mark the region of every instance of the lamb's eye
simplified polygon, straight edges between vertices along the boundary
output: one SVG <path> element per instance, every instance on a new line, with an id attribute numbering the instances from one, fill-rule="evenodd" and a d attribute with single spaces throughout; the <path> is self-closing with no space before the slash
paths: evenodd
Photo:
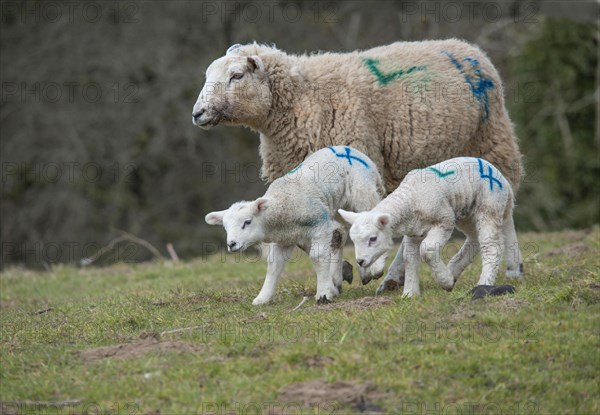
<path id="1" fill-rule="evenodd" d="M 251 220 L 246 220 L 243 224 L 242 229 L 244 229 L 251 224 Z"/>
<path id="2" fill-rule="evenodd" d="M 377 241 L 377 237 L 375 236 L 373 236 L 369 238 L 369 244 L 375 243 Z"/>
<path id="3" fill-rule="evenodd" d="M 244 75 L 244 73 L 235 73 L 231 75 L 230 80 L 237 80 L 241 79 Z"/>

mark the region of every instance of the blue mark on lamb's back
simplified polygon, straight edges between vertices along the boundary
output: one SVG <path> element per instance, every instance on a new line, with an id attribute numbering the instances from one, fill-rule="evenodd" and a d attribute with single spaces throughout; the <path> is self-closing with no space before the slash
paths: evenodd
<path id="1" fill-rule="evenodd" d="M 299 165 L 291 170 L 287 173 L 289 175 L 294 173 L 300 169 L 302 167 L 303 163 L 300 163 Z"/>
<path id="2" fill-rule="evenodd" d="M 482 159 L 477 158 L 477 159 L 479 166 L 479 173 L 481 178 L 484 179 L 489 179 L 490 191 L 493 191 L 494 185 L 495 182 L 501 190 L 503 187 L 501 181 L 493 176 L 493 171 L 492 166 L 488 164 L 487 169 L 487 174 L 485 174 L 484 168 L 484 164 Z"/>
<path id="3" fill-rule="evenodd" d="M 469 84 L 473 96 L 483 105 L 484 111 L 484 120 L 487 120 L 489 113 L 489 103 L 488 90 L 494 88 L 494 84 L 492 80 L 483 75 L 479 62 L 476 58 L 466 57 L 461 61 L 470 64 L 473 75 L 470 74 L 465 71 L 465 67 L 450 51 L 442 51 L 442 53 L 448 57 L 451 62 L 464 77 L 466 82 Z"/>
<path id="4" fill-rule="evenodd" d="M 346 146 L 342 147 L 345 151 L 342 153 L 338 153 L 335 149 L 334 147 L 328 146 L 327 148 L 331 150 L 336 157 L 346 159 L 351 166 L 353 165 L 352 160 L 355 160 L 364 165 L 365 168 L 369 169 L 369 167 L 368 163 L 359 157 L 356 156 L 351 154 L 351 148 Z"/>

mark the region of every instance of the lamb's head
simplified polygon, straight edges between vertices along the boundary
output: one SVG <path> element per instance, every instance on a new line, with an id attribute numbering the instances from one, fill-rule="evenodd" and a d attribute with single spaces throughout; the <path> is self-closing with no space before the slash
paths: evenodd
<path id="1" fill-rule="evenodd" d="M 393 234 L 390 225 L 390 214 L 373 211 L 356 213 L 346 211 L 341 209 L 337 211 L 347 223 L 351 225 L 349 235 L 355 247 L 356 261 L 359 267 L 363 284 L 368 283 L 371 279 L 380 277 L 383 273 L 388 255 L 393 246 Z"/>
<path id="2" fill-rule="evenodd" d="M 219 124 L 230 125 L 244 125 L 252 127 L 260 124 L 267 116 L 271 106 L 272 96 L 263 59 L 257 55 L 247 55 L 241 53 L 239 45 L 234 45 L 228 50 L 226 55 L 212 62 L 206 72 L 206 81 L 192 110 L 193 124 L 206 130 Z"/>
<path id="3" fill-rule="evenodd" d="M 227 245 L 230 252 L 244 251 L 249 247 L 264 240 L 265 238 L 263 223 L 264 216 L 263 214 L 268 205 L 268 198 L 260 198 L 254 201 L 247 201 L 235 203 L 227 210 L 212 212 L 206 215 L 205 220 L 209 225 L 223 225 L 227 234 Z"/>

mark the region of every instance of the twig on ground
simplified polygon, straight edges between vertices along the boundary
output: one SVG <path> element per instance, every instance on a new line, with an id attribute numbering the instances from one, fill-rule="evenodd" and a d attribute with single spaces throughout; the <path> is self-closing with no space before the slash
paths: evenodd
<path id="1" fill-rule="evenodd" d="M 122 235 L 111 240 L 108 245 L 99 249 L 93 256 L 81 259 L 81 265 L 85 266 L 90 265 L 97 260 L 102 257 L 105 253 L 113 250 L 117 244 L 122 242 L 127 241 L 135 243 L 144 247 L 149 251 L 156 257 L 163 260 L 166 258 L 160 253 L 160 251 L 147 241 L 129 233 L 121 230 Z"/>
<path id="2" fill-rule="evenodd" d="M 173 244 L 169 242 L 166 246 L 167 252 L 168 252 L 170 256 L 172 261 L 176 263 L 179 262 L 179 258 L 174 248 Z"/>
<path id="3" fill-rule="evenodd" d="M 190 326 L 192 327 L 188 327 L 176 329 L 165 331 L 160 333 L 160 336 L 182 332 L 197 329 L 203 327 L 201 326 Z"/>
<path id="4" fill-rule="evenodd" d="M 304 296 L 302 300 L 292 311 L 296 311 L 297 310 L 307 301 L 309 297 L 308 296 Z"/>

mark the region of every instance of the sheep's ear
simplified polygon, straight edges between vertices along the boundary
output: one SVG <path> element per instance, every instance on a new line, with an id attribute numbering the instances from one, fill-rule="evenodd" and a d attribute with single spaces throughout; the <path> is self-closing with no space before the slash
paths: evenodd
<path id="1" fill-rule="evenodd" d="M 212 212 L 206 215 L 205 218 L 206 223 L 210 225 L 222 225 L 223 223 L 223 217 L 227 210 L 222 210 L 224 211 L 218 211 Z"/>
<path id="2" fill-rule="evenodd" d="M 243 45 L 240 44 L 234 44 L 228 48 L 226 52 L 226 56 L 232 55 L 236 53 L 233 53 Z"/>
<path id="3" fill-rule="evenodd" d="M 377 217 L 376 224 L 377 227 L 382 230 L 389 224 L 390 220 L 390 215 L 386 213 L 382 214 L 381 214 Z"/>
<path id="4" fill-rule="evenodd" d="M 247 58 L 247 64 L 249 69 L 253 72 L 257 70 L 262 71 L 264 70 L 264 65 L 262 59 L 258 56 L 250 56 L 248 57 Z"/>
<path id="5" fill-rule="evenodd" d="M 263 197 L 258 199 L 254 202 L 255 206 L 255 213 L 261 213 L 266 209 L 268 208 L 268 198 L 265 198 Z"/>
<path id="6" fill-rule="evenodd" d="M 342 210 L 344 209 L 339 209 L 338 212 L 345 222 L 346 222 L 351 225 L 355 222 L 357 215 L 358 214 L 353 212 Z"/>

